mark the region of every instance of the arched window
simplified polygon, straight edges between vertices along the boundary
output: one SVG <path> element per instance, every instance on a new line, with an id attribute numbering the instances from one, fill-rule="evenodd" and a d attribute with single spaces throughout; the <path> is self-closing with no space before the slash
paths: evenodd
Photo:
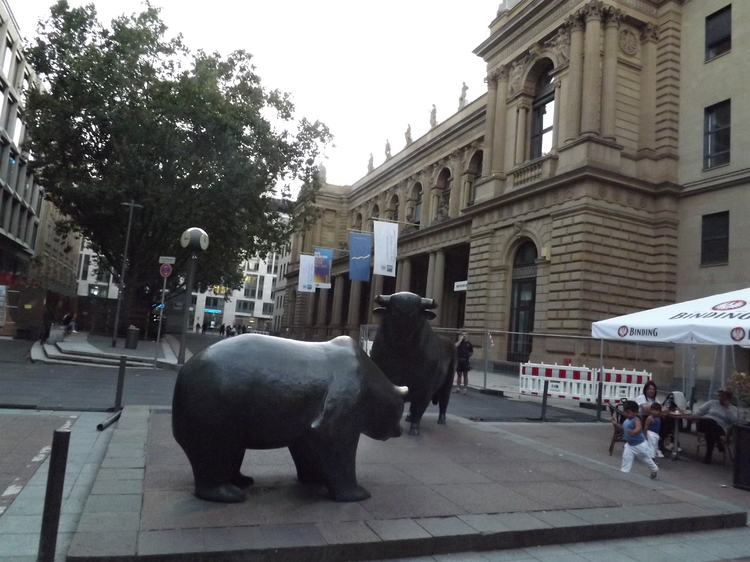
<path id="1" fill-rule="evenodd" d="M 552 77 L 550 73 L 554 68 L 550 63 L 541 73 L 537 82 L 534 101 L 532 107 L 531 159 L 539 158 L 550 152 L 552 145 L 554 114 L 554 101 L 555 89 Z"/>
<path id="2" fill-rule="evenodd" d="M 415 200 L 414 207 L 414 215 L 411 221 L 416 224 L 421 224 L 421 223 L 423 192 L 421 183 L 417 183 L 413 189 L 413 196 Z"/>
<path id="3" fill-rule="evenodd" d="M 511 316 L 510 329 L 511 333 L 508 344 L 508 361 L 528 362 L 532 347 L 532 336 L 534 324 L 534 316 L 537 268 L 536 263 L 538 255 L 535 244 L 531 241 L 526 241 L 518 249 L 514 259 L 512 275 Z"/>

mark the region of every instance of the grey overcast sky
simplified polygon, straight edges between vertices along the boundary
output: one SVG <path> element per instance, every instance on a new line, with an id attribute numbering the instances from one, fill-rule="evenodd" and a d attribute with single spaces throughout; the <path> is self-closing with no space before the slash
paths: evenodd
<path id="1" fill-rule="evenodd" d="M 376 167 L 384 161 L 386 140 L 390 141 L 393 156 L 404 147 L 406 126 L 410 123 L 414 141 L 428 131 L 431 105 L 435 103 L 440 123 L 456 111 L 463 81 L 467 83 L 469 103 L 486 92 L 484 62 L 471 51 L 489 36 L 488 27 L 496 16 L 500 0 L 382 0 L 374 3 L 354 0 L 256 0 L 236 1 L 152 0 L 169 28 L 168 35 L 183 34 L 186 45 L 192 50 L 202 49 L 226 54 L 240 48 L 253 54 L 257 72 L 266 88 L 278 88 L 291 93 L 299 115 L 325 122 L 335 136 L 334 146 L 327 150 L 325 164 L 329 184 L 350 185 L 365 175 L 370 152 Z M 53 0 L 7 0 L 25 37 L 33 37 L 38 19 L 47 15 Z M 137 0 L 94 0 L 100 19 L 108 23 L 114 17 L 141 11 L 143 4 Z M 69 0 L 73 6 L 92 2 Z"/>

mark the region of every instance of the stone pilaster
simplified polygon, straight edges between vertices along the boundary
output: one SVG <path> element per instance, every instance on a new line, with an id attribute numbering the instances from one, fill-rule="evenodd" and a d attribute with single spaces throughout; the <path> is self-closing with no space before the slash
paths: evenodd
<path id="1" fill-rule="evenodd" d="M 568 21 L 571 35 L 570 44 L 570 59 L 568 75 L 568 81 L 567 106 L 565 126 L 565 138 L 567 142 L 577 139 L 580 135 L 582 95 L 583 89 L 583 25 L 579 15 L 575 14 Z"/>
<path id="2" fill-rule="evenodd" d="M 601 133 L 603 138 L 614 141 L 616 137 L 616 102 L 617 80 L 618 32 L 620 22 L 622 18 L 622 11 L 609 6 L 606 10 L 606 17 L 604 37 L 604 57 L 602 75 L 601 120 Z"/>
<path id="3" fill-rule="evenodd" d="M 493 135 L 494 141 L 492 149 L 491 168 L 493 174 L 504 175 L 505 171 L 505 142 L 507 134 L 507 108 L 508 86 L 508 68 L 503 66 L 496 70 L 494 74 L 497 85 L 497 92 L 494 131 Z"/>
<path id="4" fill-rule="evenodd" d="M 464 171 L 463 166 L 464 159 L 463 154 L 464 150 L 457 150 L 452 152 L 452 172 L 451 189 L 449 205 L 449 217 L 454 218 L 458 216 L 460 211 L 463 195 L 463 175 Z"/>
<path id="5" fill-rule="evenodd" d="M 562 104 L 561 95 L 561 82 L 559 78 L 555 78 L 554 83 L 554 87 L 555 91 L 554 96 L 554 114 L 553 121 L 552 142 L 551 153 L 556 155 L 559 145 L 559 136 L 561 120 L 561 108 Z"/>
<path id="6" fill-rule="evenodd" d="M 330 289 L 319 289 L 318 296 L 318 305 L 316 326 L 321 329 L 325 329 L 326 325 L 326 318 L 327 314 L 328 304 Z"/>
<path id="7" fill-rule="evenodd" d="M 656 51 L 658 36 L 658 27 L 649 24 L 644 27 L 641 35 L 642 47 L 642 69 L 641 90 L 638 151 L 653 151 L 655 147 L 656 90 L 652 85 L 656 85 Z"/>
<path id="8" fill-rule="evenodd" d="M 495 130 L 496 111 L 498 87 L 495 73 L 492 73 L 487 76 L 486 80 L 488 87 L 488 91 L 485 122 L 484 147 L 484 155 L 482 165 L 482 176 L 486 177 L 490 176 L 493 169 L 494 138 Z"/>
<path id="9" fill-rule="evenodd" d="M 583 74 L 583 87 L 581 127 L 581 133 L 598 135 L 600 131 L 601 70 L 600 56 L 601 52 L 602 18 L 602 7 L 600 2 L 594 2 L 584 8 L 586 21 L 585 38 L 585 50 Z"/>

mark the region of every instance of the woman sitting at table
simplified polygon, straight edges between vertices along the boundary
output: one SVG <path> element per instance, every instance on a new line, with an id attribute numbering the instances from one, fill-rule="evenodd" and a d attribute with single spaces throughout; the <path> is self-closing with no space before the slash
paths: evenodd
<path id="1" fill-rule="evenodd" d="M 657 386 L 653 380 L 650 380 L 645 383 L 641 394 L 637 396 L 636 401 L 639 406 L 639 410 L 638 415 L 644 419 L 652 414 L 651 405 L 657 402 L 656 398 L 658 390 Z M 659 435 L 664 449 L 672 450 L 674 446 L 670 443 L 674 430 L 675 424 L 675 420 L 670 418 L 664 418 L 660 424 Z"/>
<path id="2" fill-rule="evenodd" d="M 730 387 L 718 390 L 718 400 L 711 400 L 702 405 L 695 413 L 703 418 L 697 421 L 697 430 L 705 434 L 706 446 L 706 453 L 703 463 L 710 465 L 715 444 L 722 453 L 724 448 L 720 438 L 726 435 L 730 426 L 739 420 L 739 412 L 737 407 L 731 404 L 733 393 Z"/>
<path id="3" fill-rule="evenodd" d="M 650 380 L 645 383 L 641 394 L 637 396 L 635 400 L 639 407 L 638 416 L 647 416 L 651 414 L 651 410 L 650 406 L 656 401 L 657 387 L 654 381 Z"/>

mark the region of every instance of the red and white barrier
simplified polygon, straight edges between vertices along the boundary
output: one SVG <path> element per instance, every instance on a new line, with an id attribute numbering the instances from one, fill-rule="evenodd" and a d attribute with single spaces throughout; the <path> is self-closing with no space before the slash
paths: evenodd
<path id="1" fill-rule="evenodd" d="M 599 376 L 599 369 L 583 367 L 526 363 L 520 365 L 519 382 L 520 395 L 542 396 L 544 392 L 544 382 L 549 381 L 547 396 L 577 400 L 584 402 L 597 402 L 597 387 Z M 640 393 L 645 382 L 651 379 L 651 374 L 644 371 L 636 371 L 609 369 L 605 369 L 602 396 L 604 403 L 614 402 L 624 398 L 633 400 Z"/>

